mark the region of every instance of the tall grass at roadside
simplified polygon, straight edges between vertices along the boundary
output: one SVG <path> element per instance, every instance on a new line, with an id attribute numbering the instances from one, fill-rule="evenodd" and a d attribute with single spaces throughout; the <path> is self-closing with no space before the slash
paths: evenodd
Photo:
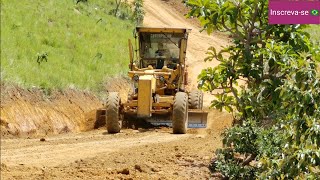
<path id="1" fill-rule="evenodd" d="M 320 25 L 309 25 L 311 26 L 307 28 L 307 32 L 310 34 L 311 38 L 314 43 L 318 43 L 320 46 Z M 318 70 L 320 73 L 320 64 L 319 62 Z"/>
<path id="2" fill-rule="evenodd" d="M 320 25 L 310 25 L 306 30 L 311 36 L 311 37 L 314 42 L 319 42 L 320 44 Z"/>
<path id="3" fill-rule="evenodd" d="M 128 55 L 127 39 L 132 37 L 133 23 L 129 21 L 120 20 L 107 13 L 113 8 L 112 1 L 90 0 L 89 3 L 80 3 L 76 5 L 74 1 L 70 0 L 1 0 L 1 79 L 6 82 L 13 82 L 23 87 L 59 88 L 73 87 L 81 89 L 86 89 L 95 90 L 109 76 L 126 73 L 129 61 Z"/>

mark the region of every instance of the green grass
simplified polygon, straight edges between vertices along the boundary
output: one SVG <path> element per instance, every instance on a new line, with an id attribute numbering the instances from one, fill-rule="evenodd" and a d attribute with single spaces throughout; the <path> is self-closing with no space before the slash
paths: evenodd
<path id="1" fill-rule="evenodd" d="M 59 88 L 60 89 L 71 87 L 82 89 L 96 90 L 108 77 L 126 73 L 129 61 L 128 56 L 127 39 L 132 38 L 133 22 L 121 20 L 107 14 L 114 7 L 113 0 L 89 0 L 88 4 L 81 3 L 76 5 L 74 0 L 1 0 L 1 80 L 5 82 L 12 82 L 23 87 Z M 320 42 L 320 25 L 312 25 L 307 30 L 311 35 L 314 41 Z M 37 63 L 38 55 L 48 53 L 47 62 Z"/>
<path id="2" fill-rule="evenodd" d="M 126 73 L 129 61 L 127 43 L 128 38 L 132 38 L 133 23 L 128 20 L 120 20 L 107 14 L 114 6 L 111 0 L 102 1 L 100 0 L 89 0 L 88 4 L 81 3 L 77 5 L 71 0 L 1 0 L 1 80 L 5 82 L 13 82 L 23 87 L 34 87 L 61 89 L 72 87 L 82 89 L 96 90 L 110 76 Z M 47 53 L 47 62 L 43 61 L 39 64 L 37 61 L 38 55 Z"/>
<path id="3" fill-rule="evenodd" d="M 312 40 L 316 42 L 320 42 L 320 25 L 310 25 L 306 30 L 311 36 Z"/>
<path id="4" fill-rule="evenodd" d="M 309 34 L 310 34 L 311 38 L 314 43 L 318 43 L 320 46 L 320 25 L 309 25 L 311 26 L 306 29 Z M 320 62 L 318 67 L 317 69 L 319 73 L 320 71 Z"/>

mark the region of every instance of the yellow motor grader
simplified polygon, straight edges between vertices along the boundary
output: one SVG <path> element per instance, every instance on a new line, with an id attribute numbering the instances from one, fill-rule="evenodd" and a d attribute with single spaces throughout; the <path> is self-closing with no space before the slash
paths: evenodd
<path id="1" fill-rule="evenodd" d="M 186 53 L 188 35 L 191 29 L 179 28 L 161 28 L 137 27 L 135 35 L 136 43 L 136 50 L 134 50 L 129 39 L 130 60 L 128 76 L 133 80 L 133 93 L 130 94 L 126 102 L 120 102 L 119 92 L 110 92 L 107 98 L 105 110 L 106 124 L 108 133 L 118 133 L 120 131 L 124 117 L 132 117 L 141 118 L 154 125 L 166 125 L 172 127 L 174 134 L 185 134 L 188 128 L 205 128 L 207 124 L 207 118 L 208 112 L 202 110 L 203 106 L 203 93 L 197 89 L 190 92 L 186 91 L 187 80 Z"/>

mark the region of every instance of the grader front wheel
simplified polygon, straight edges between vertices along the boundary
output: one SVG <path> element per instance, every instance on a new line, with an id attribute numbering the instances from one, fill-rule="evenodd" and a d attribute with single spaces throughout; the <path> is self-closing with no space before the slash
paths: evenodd
<path id="1" fill-rule="evenodd" d="M 108 98 L 107 97 L 106 116 L 106 121 L 107 129 L 108 133 L 119 133 L 121 128 L 121 124 L 120 111 L 120 98 L 118 93 L 116 92 L 110 92 Z"/>
<path id="2" fill-rule="evenodd" d="M 175 97 L 175 98 L 173 106 L 172 123 L 173 133 L 176 134 L 185 134 L 187 130 L 188 120 L 188 96 L 186 93 L 182 92 L 178 92 Z"/>

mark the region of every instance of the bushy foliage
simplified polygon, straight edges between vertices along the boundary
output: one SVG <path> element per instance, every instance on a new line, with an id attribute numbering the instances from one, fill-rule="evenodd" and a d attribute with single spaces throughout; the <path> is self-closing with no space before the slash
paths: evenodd
<path id="1" fill-rule="evenodd" d="M 282 86 L 278 88 L 280 92 L 280 96 L 282 103 L 279 110 L 283 112 L 284 114 L 278 122 L 282 127 L 285 139 L 285 140 L 281 145 L 282 148 L 280 152 L 271 156 L 263 156 L 261 160 L 264 169 L 268 169 L 262 173 L 262 179 L 273 179 L 278 177 L 291 179 L 295 178 L 302 179 L 315 179 L 316 177 L 320 177 L 320 111 L 319 107 L 320 103 L 320 79 L 316 77 L 315 63 L 309 59 L 304 61 L 301 59 L 291 63 L 291 73 L 289 73 L 286 80 Z"/>
<path id="2" fill-rule="evenodd" d="M 134 0 L 133 4 L 134 8 L 133 15 L 133 19 L 136 23 L 137 27 L 138 26 L 142 25 L 145 13 L 143 9 L 143 0 Z"/>
<path id="3" fill-rule="evenodd" d="M 319 47 L 310 42 L 310 35 L 304 31 L 305 25 L 268 25 L 268 0 L 247 0 L 235 1 L 221 0 L 217 1 L 201 0 L 187 0 L 186 4 L 192 8 L 188 17 L 197 17 L 201 22 L 205 30 L 209 33 L 217 30 L 229 33 L 232 38 L 233 43 L 219 52 L 213 47 L 209 48 L 206 61 L 217 60 L 221 63 L 217 66 L 204 69 L 199 76 L 199 89 L 212 92 L 217 89 L 222 89 L 222 92 L 217 94 L 211 106 L 219 109 L 234 113 L 234 126 L 227 130 L 223 135 L 224 148 L 217 151 L 217 158 L 212 166 L 212 170 L 221 172 L 224 176 L 233 179 L 279 179 L 312 178 L 319 175 L 320 169 L 320 138 L 319 93 L 320 89 L 319 84 L 320 79 L 317 75 L 317 63 L 320 59 Z"/>
<path id="4" fill-rule="evenodd" d="M 127 0 L 116 0 L 114 1 L 116 2 L 111 4 L 114 5 L 115 8 L 110 10 L 109 13 L 109 14 L 124 20 L 126 20 L 130 19 L 135 22 L 136 26 L 138 26 L 142 25 L 145 13 L 143 9 L 143 0 L 134 0 L 131 5 Z"/>
<path id="5" fill-rule="evenodd" d="M 114 8 L 109 11 L 109 14 L 114 16 L 120 19 L 125 20 L 131 19 L 133 16 L 132 9 L 131 11 L 131 6 L 128 2 L 127 0 L 116 0 L 114 1 L 115 3 Z M 113 6 L 113 3 L 112 4 Z"/>

